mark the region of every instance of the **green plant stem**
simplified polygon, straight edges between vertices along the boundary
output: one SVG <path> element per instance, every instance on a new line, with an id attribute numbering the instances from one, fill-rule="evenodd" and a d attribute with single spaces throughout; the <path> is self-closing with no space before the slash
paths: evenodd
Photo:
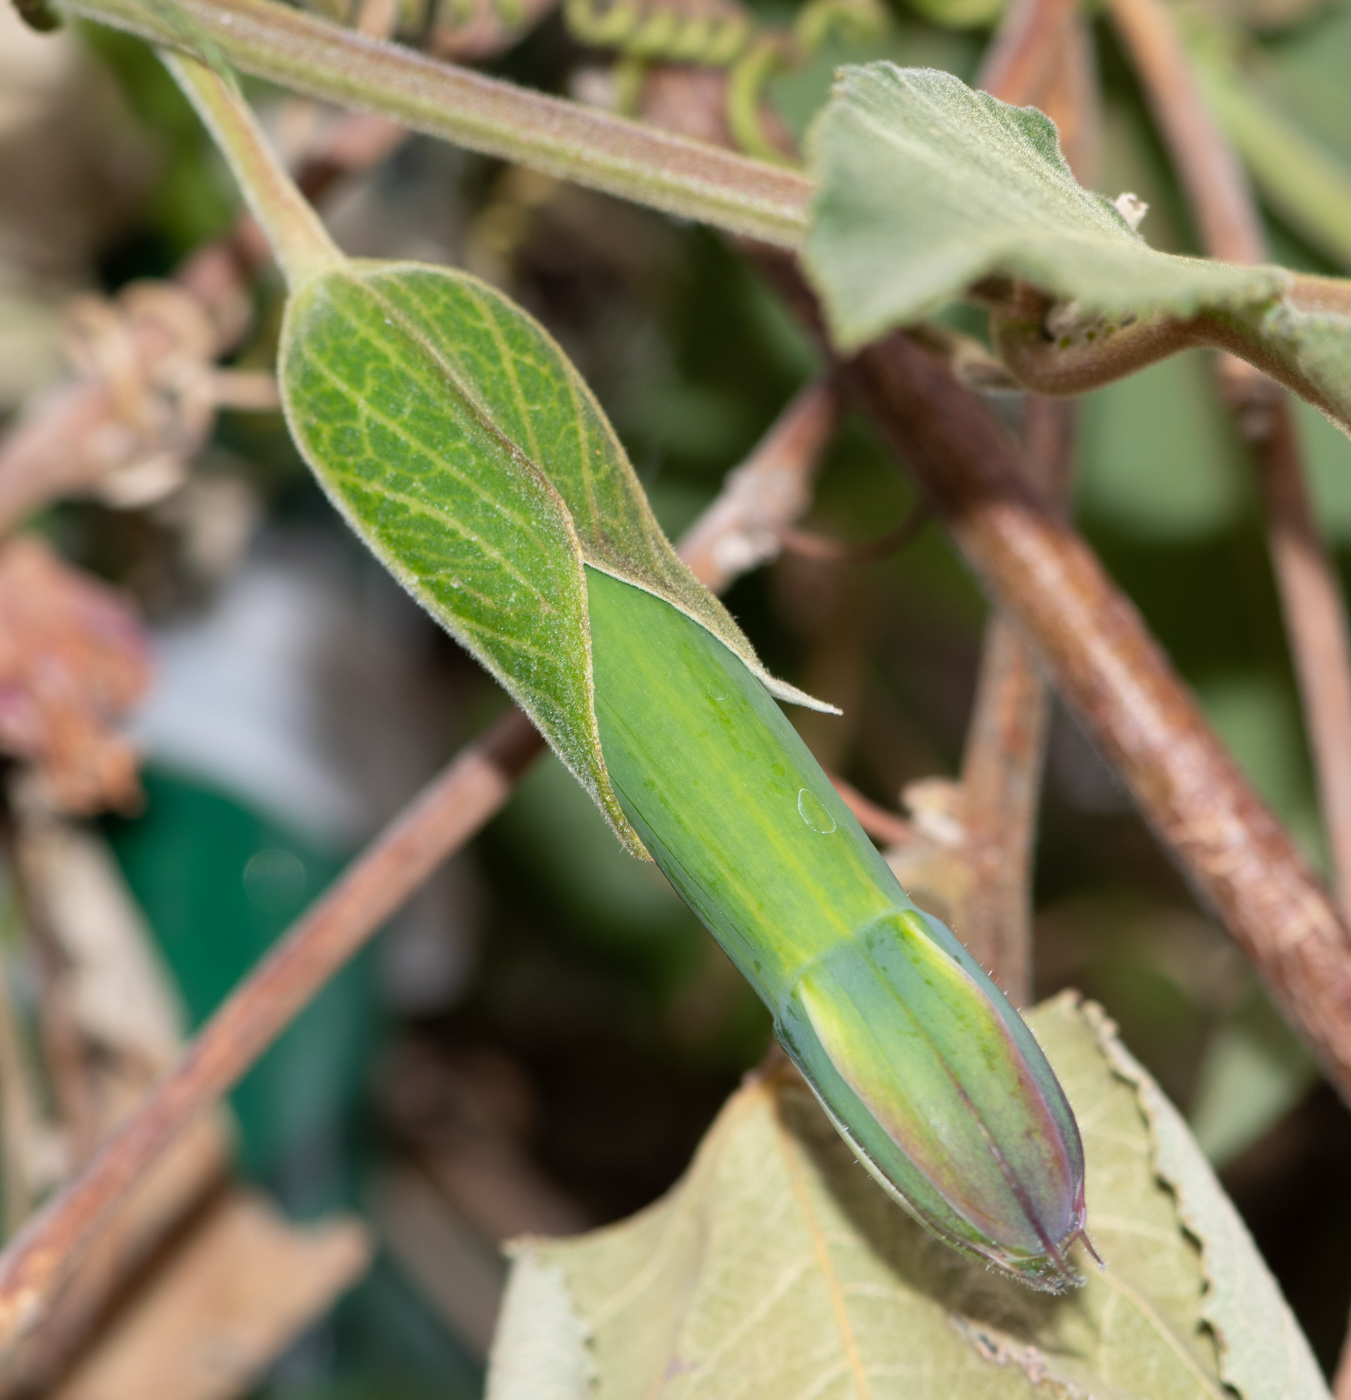
<path id="1" fill-rule="evenodd" d="M 256 219 L 263 228 L 291 288 L 341 261 L 342 256 L 310 204 L 300 193 L 263 134 L 247 104 L 214 70 L 195 58 L 162 52 L 163 60 L 224 153 Z"/>
<path id="2" fill-rule="evenodd" d="M 994 305 L 991 309 L 991 333 L 998 355 L 1017 381 L 1030 391 L 1053 397 L 1082 394 L 1125 377 L 1189 348 L 1224 349 L 1297 394 L 1351 434 L 1351 425 L 1343 412 L 1283 355 L 1281 342 L 1268 340 L 1245 316 L 1206 311 L 1189 318 L 1157 316 L 1133 322 L 1090 341 L 1080 339 L 1066 347 L 1056 343 L 1044 331 L 1049 302 L 1035 295 Z M 1293 276 L 1287 303 L 1303 310 L 1306 290 L 1317 296 L 1322 283 L 1332 284 L 1334 280 Z M 1345 315 L 1342 292 L 1338 291 L 1327 309 Z"/>
<path id="3" fill-rule="evenodd" d="M 185 33 L 198 32 L 241 70 L 323 100 L 377 112 L 415 130 L 663 210 L 781 246 L 796 247 L 805 233 L 812 182 L 801 174 L 433 60 L 408 48 L 378 41 L 269 0 L 176 0 L 186 25 L 174 27 L 155 5 L 140 0 L 69 0 L 66 11 L 135 33 L 158 45 L 183 50 Z"/>
<path id="4" fill-rule="evenodd" d="M 149 0 L 66 0 L 66 10 L 135 33 L 165 47 L 183 49 L 186 34 L 198 34 L 240 69 L 326 101 L 376 112 L 415 130 L 769 244 L 796 250 L 805 236 L 814 184 L 806 175 L 439 62 L 398 45 L 380 42 L 268 0 L 177 0 L 184 23 L 172 25 Z M 1064 355 L 1028 340 L 1007 343 L 1028 388 L 1049 394 L 1077 393 L 1107 383 L 1192 345 L 1214 345 L 1247 360 L 1335 418 L 1323 396 L 1250 326 L 1211 315 L 1184 322 L 1156 320 L 1081 353 Z M 1351 283 L 1291 273 L 1287 301 L 1297 309 L 1351 314 Z"/>

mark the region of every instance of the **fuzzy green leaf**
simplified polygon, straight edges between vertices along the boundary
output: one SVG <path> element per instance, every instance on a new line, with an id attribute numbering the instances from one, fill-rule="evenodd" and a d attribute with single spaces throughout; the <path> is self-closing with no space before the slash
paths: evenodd
<path id="1" fill-rule="evenodd" d="M 633 1400 L 658 1393 L 673 1400 L 714 1400 L 734 1396 L 812 1396 L 827 1400 L 1000 1400 L 1091 1395 L 1105 1400 L 1217 1400 L 1233 1391 L 1244 1400 L 1325 1400 L 1327 1393 L 1311 1355 L 1254 1246 L 1174 1110 L 1120 1045 L 1102 1014 L 1064 995 L 1028 1017 L 1074 1105 L 1087 1153 L 1089 1228 L 1109 1267 L 1100 1273 L 1085 1257 L 1086 1287 L 1053 1299 L 981 1270 L 934 1242 L 871 1181 L 798 1082 L 764 1076 L 734 1095 L 707 1136 L 687 1175 L 666 1197 L 631 1220 L 574 1240 L 521 1242 L 490 1371 L 489 1400 L 518 1400 L 522 1347 L 542 1356 L 549 1338 L 535 1335 L 527 1311 L 534 1294 L 566 1286 L 572 1320 L 562 1327 L 555 1307 L 540 1312 L 539 1329 L 571 1339 L 563 1354 L 572 1387 L 559 1386 L 560 1372 L 533 1372 L 539 1391 L 566 1400 Z M 587 1366 L 574 1339 L 585 1337 Z"/>
<path id="2" fill-rule="evenodd" d="M 342 262 L 302 282 L 289 303 L 279 360 L 283 398 L 292 435 L 335 505 L 390 571 L 519 701 L 632 850 L 643 850 L 614 797 L 602 758 L 594 710 L 584 567 L 585 563 L 665 599 L 724 642 L 781 698 L 814 705 L 810 698 L 768 677 L 728 613 L 690 574 L 660 530 L 619 441 L 580 375 L 542 327 L 499 293 L 465 273 L 417 264 Z"/>
<path id="3" fill-rule="evenodd" d="M 1286 300 L 1292 276 L 1278 267 L 1240 267 L 1159 252 L 1131 229 L 1111 201 L 1078 185 L 1061 154 L 1054 124 L 1036 109 L 1014 107 L 971 89 L 949 73 L 879 63 L 843 70 L 832 99 L 811 130 L 808 144 L 819 187 L 804 253 L 808 274 L 822 298 L 834 342 L 851 351 L 891 329 L 919 321 L 990 277 L 1019 279 L 1088 316 L 1141 319 L 1160 314 L 1186 318 L 1204 310 L 1233 318 L 1261 354 L 1272 355 L 1312 388 L 1309 396 L 1344 422 L 1351 422 L 1351 316 L 1297 309 Z"/>
<path id="4" fill-rule="evenodd" d="M 806 247 L 807 267 L 824 298 L 837 344 L 853 349 L 896 325 L 911 323 L 933 312 L 983 278 L 998 275 L 1020 278 L 1058 298 L 1109 314 L 1161 310 L 1185 316 L 1202 306 L 1240 308 L 1279 296 L 1285 277 L 1277 268 L 1236 268 L 1153 251 L 1107 199 L 1079 186 L 1060 152 L 1055 125 L 1037 109 L 1015 107 L 971 89 L 950 73 L 878 63 L 844 70 L 831 101 L 808 136 L 820 186 Z"/>

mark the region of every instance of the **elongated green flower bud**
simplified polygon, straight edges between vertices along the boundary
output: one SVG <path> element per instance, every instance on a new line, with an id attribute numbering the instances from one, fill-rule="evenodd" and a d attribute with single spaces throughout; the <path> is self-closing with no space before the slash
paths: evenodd
<path id="1" fill-rule="evenodd" d="M 1076 1280 L 1065 1253 L 1084 1227 L 1083 1160 L 1079 1134 L 1065 1096 L 1033 1037 L 1003 996 L 944 926 L 915 908 L 765 688 L 729 649 L 670 605 L 626 583 L 587 568 L 597 714 L 607 767 L 625 813 L 668 878 L 708 926 L 774 1014 L 776 1032 L 836 1124 L 880 1182 L 934 1234 L 1044 1290 L 1059 1291 Z"/>
<path id="2" fill-rule="evenodd" d="M 1077 1129 L 1061 1090 L 1028 1030 L 950 933 L 913 906 L 769 695 L 752 650 L 729 617 L 679 563 L 659 529 L 619 443 L 578 374 L 543 330 L 491 288 L 445 268 L 346 262 L 290 182 L 233 87 L 210 69 L 183 57 L 166 60 L 216 135 L 278 252 L 292 288 L 278 359 L 283 401 L 292 435 L 338 509 L 416 598 L 508 686 L 630 844 L 643 843 L 772 1010 L 783 1043 L 874 1174 L 935 1234 L 1041 1288 L 1058 1290 L 1074 1280 L 1064 1253 L 1083 1228 L 1083 1160 Z"/>

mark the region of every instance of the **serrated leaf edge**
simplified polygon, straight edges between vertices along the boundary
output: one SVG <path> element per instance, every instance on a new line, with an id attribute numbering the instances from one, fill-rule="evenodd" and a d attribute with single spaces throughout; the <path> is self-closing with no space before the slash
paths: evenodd
<path id="1" fill-rule="evenodd" d="M 1120 1040 L 1115 1023 L 1100 1005 L 1068 992 L 1061 996 L 1074 1000 L 1096 1037 L 1111 1070 L 1132 1086 L 1153 1139 L 1155 1171 L 1174 1196 L 1181 1228 L 1198 1244 L 1206 1286 L 1200 1314 L 1215 1339 L 1221 1380 L 1245 1400 L 1331 1400 L 1309 1345 L 1241 1217 L 1224 1191 L 1177 1109 Z M 1252 1307 L 1265 1318 L 1279 1318 L 1290 1358 L 1289 1383 L 1275 1392 L 1259 1378 L 1246 1375 L 1218 1305 L 1223 1268 L 1219 1232 L 1241 1242 L 1251 1256 L 1251 1279 L 1261 1297 Z M 1199 1177 L 1210 1182 L 1209 1201 L 1199 1200 L 1189 1183 Z"/>

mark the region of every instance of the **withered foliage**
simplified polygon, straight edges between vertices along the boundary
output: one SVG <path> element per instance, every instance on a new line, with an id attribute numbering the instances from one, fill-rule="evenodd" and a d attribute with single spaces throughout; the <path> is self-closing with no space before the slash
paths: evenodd
<path id="1" fill-rule="evenodd" d="M 147 636 L 132 610 L 113 589 L 60 561 L 44 543 L 25 535 L 0 548 L 0 751 L 30 766 L 46 800 L 71 814 L 90 814 L 104 809 L 135 810 L 141 799 L 135 750 L 116 726 L 149 685 L 151 670 Z"/>

